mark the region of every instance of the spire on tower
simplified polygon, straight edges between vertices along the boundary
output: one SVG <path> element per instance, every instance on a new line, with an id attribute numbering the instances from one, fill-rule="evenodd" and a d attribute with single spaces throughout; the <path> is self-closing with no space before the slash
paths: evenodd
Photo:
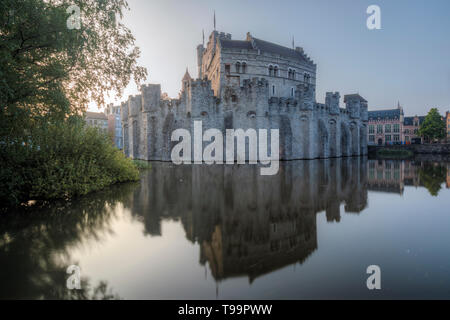
<path id="1" fill-rule="evenodd" d="M 185 81 L 187 81 L 192 80 L 192 79 L 189 73 L 188 68 L 186 68 L 186 71 L 184 76 L 182 80 Z"/>

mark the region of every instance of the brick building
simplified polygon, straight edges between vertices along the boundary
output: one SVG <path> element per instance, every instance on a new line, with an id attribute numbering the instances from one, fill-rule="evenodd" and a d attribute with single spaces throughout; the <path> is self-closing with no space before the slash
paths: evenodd
<path id="1" fill-rule="evenodd" d="M 372 145 L 401 144 L 402 142 L 402 135 L 403 129 L 404 115 L 402 107 L 399 104 L 396 109 L 392 109 L 373 111 L 368 111 L 368 144 Z"/>
<path id="2" fill-rule="evenodd" d="M 418 135 L 418 131 L 420 126 L 423 122 L 425 120 L 425 116 L 417 116 L 417 115 L 413 117 L 404 117 L 403 130 L 403 139 L 402 139 L 405 144 L 418 143 L 418 144 L 422 143 L 422 138 Z"/>

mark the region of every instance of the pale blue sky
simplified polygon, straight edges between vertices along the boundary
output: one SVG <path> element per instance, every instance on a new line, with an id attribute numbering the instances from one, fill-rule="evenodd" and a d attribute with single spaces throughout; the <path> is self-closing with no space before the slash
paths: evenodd
<path id="1" fill-rule="evenodd" d="M 140 64 L 148 68 L 149 76 L 146 82 L 162 84 L 162 92 L 167 92 L 172 98 L 177 96 L 181 86 L 181 79 L 187 66 L 192 76 L 197 76 L 196 47 L 202 40 L 202 28 L 207 39 L 213 28 L 213 12 L 216 11 L 217 30 L 233 34 L 233 39 L 244 39 L 248 30 L 256 37 L 290 47 L 294 36 L 296 46 L 301 46 L 318 65 L 317 86 L 317 102 L 324 102 L 325 91 L 339 91 L 341 95 L 358 92 L 367 99 L 371 110 L 394 107 L 400 101 L 407 115 L 424 114 L 432 107 L 438 107 L 442 113 L 450 109 L 450 0 L 415 1 L 397 0 L 301 0 L 294 1 L 232 0 L 129 0 L 131 10 L 126 13 L 124 22 L 132 31 L 142 52 Z M 371 3 L 381 6 L 382 30 L 368 30 L 366 26 L 366 9 Z M 133 83 L 125 92 L 126 96 L 139 93 Z"/>

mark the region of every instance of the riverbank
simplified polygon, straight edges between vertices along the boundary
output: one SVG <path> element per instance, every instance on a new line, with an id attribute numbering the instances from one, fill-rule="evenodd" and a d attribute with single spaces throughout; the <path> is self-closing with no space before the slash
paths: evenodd
<path id="1" fill-rule="evenodd" d="M 412 158 L 417 155 L 437 155 L 450 156 L 450 144 L 423 144 L 419 145 L 404 145 L 382 146 L 368 146 L 368 153 L 370 158 L 393 159 L 407 159 Z"/>

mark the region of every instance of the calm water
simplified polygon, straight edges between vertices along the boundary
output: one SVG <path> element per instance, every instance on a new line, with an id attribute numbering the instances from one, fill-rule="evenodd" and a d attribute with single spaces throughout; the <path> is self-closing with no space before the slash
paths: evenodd
<path id="1" fill-rule="evenodd" d="M 376 161 L 361 159 L 326 160 L 289 162 L 282 164 L 278 176 L 261 177 L 257 166 L 177 166 L 154 162 L 152 170 L 144 172 L 139 183 L 121 185 L 68 203 L 60 203 L 27 213 L 11 213 L 0 216 L 0 298 L 62 299 L 68 298 L 175 299 L 289 299 L 332 298 L 450 298 L 450 177 L 450 165 L 444 162 L 400 161 Z M 81 266 L 83 291 L 66 290 L 66 270 L 69 265 Z M 382 289 L 376 292 L 368 290 L 366 268 L 370 265 L 380 265 Z"/>

